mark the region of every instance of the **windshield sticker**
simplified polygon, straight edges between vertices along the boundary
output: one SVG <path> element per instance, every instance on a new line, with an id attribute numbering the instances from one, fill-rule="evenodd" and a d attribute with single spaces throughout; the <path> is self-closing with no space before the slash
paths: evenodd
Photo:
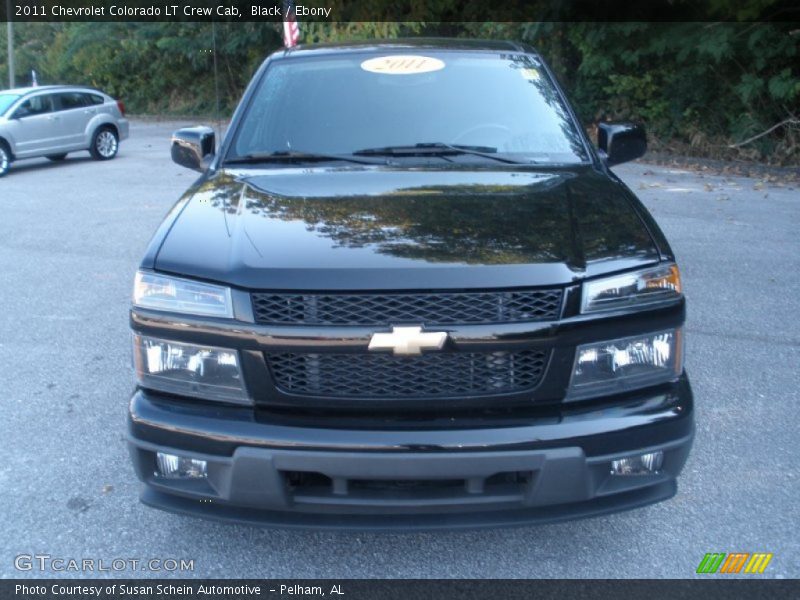
<path id="1" fill-rule="evenodd" d="M 525 68 L 520 71 L 522 75 L 526 80 L 531 81 L 538 80 L 540 76 L 538 70 L 534 68 Z"/>
<path id="2" fill-rule="evenodd" d="M 441 70 L 446 64 L 442 61 L 432 57 L 408 55 L 393 55 L 368 59 L 361 63 L 361 68 L 369 72 L 383 74 L 397 75 L 418 74 Z"/>

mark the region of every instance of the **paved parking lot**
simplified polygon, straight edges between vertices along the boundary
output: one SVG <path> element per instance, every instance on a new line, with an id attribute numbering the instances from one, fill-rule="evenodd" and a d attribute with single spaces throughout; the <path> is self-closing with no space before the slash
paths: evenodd
<path id="1" fill-rule="evenodd" d="M 194 577 L 690 577 L 705 552 L 774 552 L 766 576 L 800 577 L 800 471 L 797 467 L 800 347 L 800 190 L 752 179 L 716 177 L 640 164 L 619 167 L 620 176 L 641 196 L 667 234 L 680 260 L 689 302 L 687 364 L 697 399 L 698 436 L 675 498 L 665 503 L 618 515 L 561 524 L 519 529 L 437 534 L 378 534 L 291 532 L 223 525 L 160 513 L 141 505 L 124 441 L 126 404 L 132 385 L 127 312 L 133 274 L 151 233 L 194 175 L 169 162 L 168 135 L 178 124 L 133 122 L 132 139 L 122 144 L 118 159 L 101 165 L 78 153 L 60 165 L 40 160 L 17 164 L 0 184 L 0 431 L 3 458 L 0 468 L 0 576 L 43 576 L 39 571 L 17 572 L 13 559 L 20 554 L 42 553 L 66 559 L 194 558 Z M 123 575 L 164 575 L 128 570 Z"/>

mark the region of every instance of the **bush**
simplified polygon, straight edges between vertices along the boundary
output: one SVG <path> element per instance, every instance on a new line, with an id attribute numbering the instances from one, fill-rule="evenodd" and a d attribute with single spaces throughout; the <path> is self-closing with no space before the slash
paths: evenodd
<path id="1" fill-rule="evenodd" d="M 547 58 L 587 125 L 600 120 L 627 119 L 642 121 L 648 128 L 656 148 L 703 156 L 749 158 L 780 164 L 800 162 L 800 23 L 719 22 L 671 23 L 592 23 L 570 22 L 520 23 L 395 23 L 391 22 L 301 23 L 303 41 L 309 43 L 419 35 L 437 35 L 512 39 L 531 43 Z M 65 82 L 95 86 L 123 99 L 132 113 L 211 116 L 215 111 L 218 86 L 221 112 L 229 115 L 262 58 L 282 46 L 280 24 L 246 23 L 229 24 L 191 23 L 16 23 L 17 80 L 27 84 L 30 69 L 37 69 L 40 83 Z M 751 12 L 728 5 L 729 0 L 714 0 L 718 14 L 752 18 Z M 437 0 L 430 10 L 452 10 L 449 0 Z M 216 41 L 218 82 L 214 79 L 214 41 Z M 6 65 L 0 62 L 0 76 L 7 77 Z M 760 0 L 768 8 L 772 0 Z"/>

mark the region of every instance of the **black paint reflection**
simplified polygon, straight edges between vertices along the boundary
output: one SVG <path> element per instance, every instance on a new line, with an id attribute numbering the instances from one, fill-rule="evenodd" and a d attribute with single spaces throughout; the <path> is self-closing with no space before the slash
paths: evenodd
<path id="1" fill-rule="evenodd" d="M 200 185 L 196 198 L 200 206 L 211 206 L 223 212 L 229 237 L 244 233 L 256 249 L 267 258 L 276 248 L 325 260 L 337 261 L 337 250 L 358 249 L 361 254 L 433 263 L 502 264 L 563 263 L 581 269 L 586 263 L 611 259 L 657 256 L 649 233 L 630 203 L 609 180 L 584 166 L 562 171 L 521 173 L 505 171 L 459 172 L 417 170 L 412 173 L 389 170 L 293 169 L 287 171 L 275 170 L 247 178 L 237 178 L 234 172 L 222 171 Z"/>
<path id="2" fill-rule="evenodd" d="M 378 253 L 397 257 L 437 262 L 456 262 L 490 264 L 504 264 L 566 261 L 570 244 L 564 244 L 571 236 L 567 207 L 561 194 L 544 193 L 542 189 L 528 196 L 503 186 L 449 186 L 397 191 L 386 197 L 351 196 L 335 198 L 283 198 L 252 190 L 247 191 L 245 208 L 248 214 L 286 221 L 303 221 L 308 231 L 333 241 L 335 248 L 361 248 L 370 246 Z"/>

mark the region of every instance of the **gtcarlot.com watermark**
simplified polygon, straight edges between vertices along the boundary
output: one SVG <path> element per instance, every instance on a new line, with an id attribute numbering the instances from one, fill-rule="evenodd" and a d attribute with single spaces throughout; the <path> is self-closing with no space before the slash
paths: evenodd
<path id="1" fill-rule="evenodd" d="M 14 566 L 19 571 L 54 572 L 74 572 L 89 573 L 134 571 L 141 572 L 189 572 L 194 571 L 194 559 L 174 558 L 95 558 L 84 557 L 80 558 L 68 557 L 59 557 L 46 554 L 18 554 L 14 560 Z"/>

